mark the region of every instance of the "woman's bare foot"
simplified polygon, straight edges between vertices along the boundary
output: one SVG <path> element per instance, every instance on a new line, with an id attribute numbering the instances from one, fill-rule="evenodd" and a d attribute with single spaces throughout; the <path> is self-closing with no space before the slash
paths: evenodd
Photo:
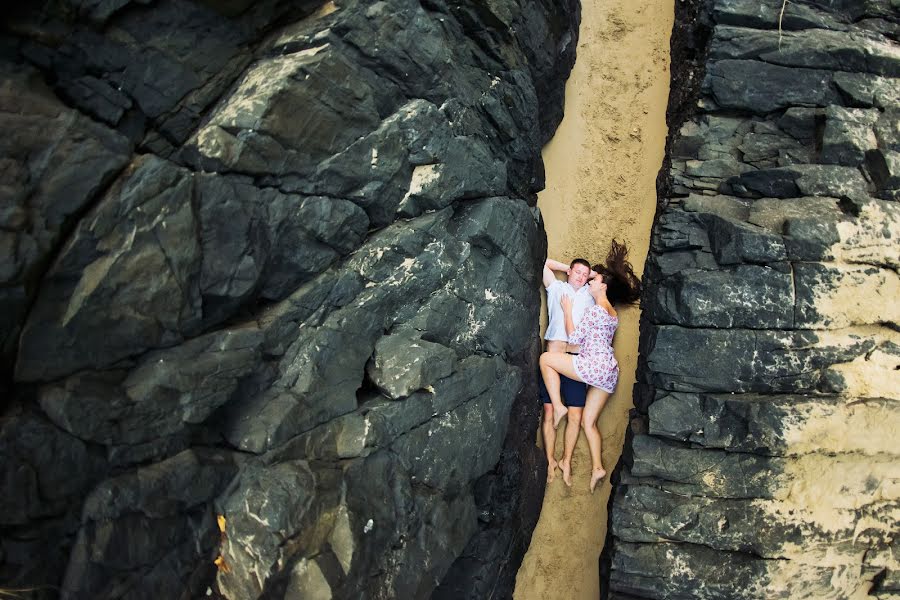
<path id="1" fill-rule="evenodd" d="M 555 460 L 550 460 L 548 463 L 548 474 L 547 479 L 548 483 L 552 483 L 555 479 L 556 475 L 556 470 L 559 463 Z"/>
<path id="2" fill-rule="evenodd" d="M 606 476 L 607 473 L 602 467 L 593 469 L 590 484 L 590 488 L 592 495 L 595 489 L 595 488 L 600 481 Z"/>
<path id="3" fill-rule="evenodd" d="M 560 412 L 555 406 L 553 410 L 554 418 L 554 429 L 557 429 L 563 417 L 567 415 L 568 409 L 563 406 Z"/>
<path id="4" fill-rule="evenodd" d="M 570 488 L 572 484 L 571 475 L 571 466 L 570 462 L 564 459 L 561 461 L 559 461 L 559 465 L 562 471 L 564 483 Z"/>

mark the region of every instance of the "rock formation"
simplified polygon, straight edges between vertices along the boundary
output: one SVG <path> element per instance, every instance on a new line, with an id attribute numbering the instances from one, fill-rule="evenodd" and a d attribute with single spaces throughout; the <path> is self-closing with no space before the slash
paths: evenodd
<path id="1" fill-rule="evenodd" d="M 668 160 L 660 179 L 660 201 L 645 278 L 640 366 L 629 439 L 611 503 L 610 533 L 601 565 L 609 598 L 890 598 L 900 594 L 898 452 L 900 370 L 900 204 L 900 128 L 900 10 L 889 0 L 788 2 L 780 19 L 781 1 L 701 0 L 677 4 Z"/>
<path id="2" fill-rule="evenodd" d="M 544 181 L 539 151 L 561 119 L 563 82 L 574 60 L 579 6 L 572 0 L 411 1 L 61 0 L 7 9 L 0 61 L 3 183 L 0 207 L 0 354 L 4 363 L 0 516 L 0 581 L 43 598 L 342 598 L 507 597 L 541 502 L 542 462 L 533 443 L 538 411 L 533 392 L 540 266 L 546 243 L 534 200 Z"/>

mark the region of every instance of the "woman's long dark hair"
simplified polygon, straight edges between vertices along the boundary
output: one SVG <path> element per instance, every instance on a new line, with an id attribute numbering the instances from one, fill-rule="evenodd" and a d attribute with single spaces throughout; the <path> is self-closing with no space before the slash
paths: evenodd
<path id="1" fill-rule="evenodd" d="M 620 243 L 614 239 L 604 264 L 594 265 L 593 270 L 601 275 L 607 286 L 607 297 L 612 304 L 634 304 L 641 298 L 641 281 L 635 274 L 632 266 L 628 261 L 628 249 L 624 243 Z"/>

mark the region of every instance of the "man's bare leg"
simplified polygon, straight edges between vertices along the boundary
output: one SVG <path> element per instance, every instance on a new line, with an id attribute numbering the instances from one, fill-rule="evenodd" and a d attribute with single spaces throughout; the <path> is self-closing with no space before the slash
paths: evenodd
<path id="1" fill-rule="evenodd" d="M 580 433 L 583 409 L 582 407 L 568 407 L 567 422 L 565 433 L 564 456 L 562 460 L 558 463 L 562 471 L 564 483 L 571 488 L 572 483 L 571 476 L 571 463 L 574 450 Z"/>
<path id="2" fill-rule="evenodd" d="M 611 394 L 598 388 L 589 386 L 582 422 L 582 426 L 586 434 L 592 461 L 592 473 L 590 481 L 590 489 L 592 494 L 599 482 L 607 475 L 602 463 L 602 437 L 597 426 L 599 415 Z"/>
<path id="3" fill-rule="evenodd" d="M 547 477 L 549 483 L 555 480 L 558 463 L 555 458 L 556 431 L 553 422 L 553 409 L 552 404 L 543 403 L 542 433 L 548 465 L 548 473 Z"/>
<path id="4" fill-rule="evenodd" d="M 560 388 L 560 373 L 577 381 L 581 381 L 574 369 L 573 357 L 569 355 L 555 352 L 546 352 L 541 355 L 539 362 L 542 376 L 553 407 L 554 421 L 554 427 L 558 427 L 559 423 L 568 411 L 561 399 Z"/>

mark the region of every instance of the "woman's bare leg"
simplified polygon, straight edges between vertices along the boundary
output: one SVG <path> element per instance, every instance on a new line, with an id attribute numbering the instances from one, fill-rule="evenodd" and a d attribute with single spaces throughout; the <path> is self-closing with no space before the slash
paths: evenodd
<path id="1" fill-rule="evenodd" d="M 587 393 L 586 403 L 582 420 L 582 426 L 586 434 L 592 461 L 592 473 L 590 483 L 591 494 L 606 474 L 602 464 L 602 437 L 597 426 L 597 421 L 600 413 L 611 394 L 598 388 L 590 386 Z"/>
<path id="2" fill-rule="evenodd" d="M 583 407 L 568 407 L 567 422 L 565 433 L 564 458 L 558 463 L 562 471 L 564 481 L 570 488 L 572 484 L 571 475 L 571 462 L 575 446 L 580 434 Z"/>
<path id="3" fill-rule="evenodd" d="M 539 362 L 542 376 L 553 406 L 554 422 L 554 428 L 558 427 L 560 421 L 566 414 L 568 409 L 562 404 L 560 392 L 560 374 L 561 374 L 581 382 L 574 368 L 573 356 L 554 352 L 544 352 L 541 356 Z"/>
<path id="4" fill-rule="evenodd" d="M 543 417 L 542 428 L 543 438 L 548 465 L 548 482 L 554 482 L 558 463 L 555 458 L 556 432 L 553 423 L 553 408 L 552 404 L 543 403 Z"/>

